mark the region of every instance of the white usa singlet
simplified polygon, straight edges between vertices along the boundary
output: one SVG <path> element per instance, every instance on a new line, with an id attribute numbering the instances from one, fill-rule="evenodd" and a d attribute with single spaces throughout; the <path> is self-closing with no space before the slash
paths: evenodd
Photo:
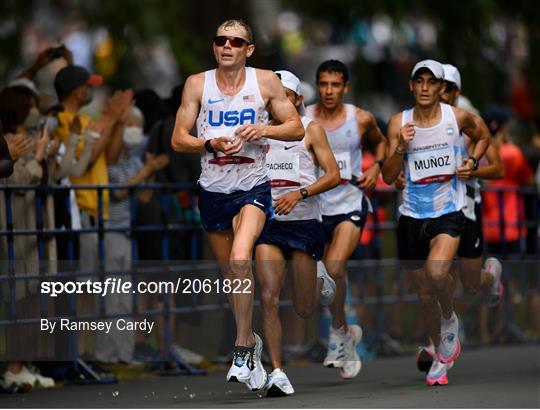
<path id="1" fill-rule="evenodd" d="M 406 151 L 404 158 L 405 187 L 402 193 L 402 202 L 399 208 L 400 214 L 419 219 L 434 218 L 453 212 L 460 211 L 463 207 L 465 199 L 465 184 L 456 177 L 456 168 L 462 164 L 462 143 L 458 126 L 452 107 L 446 104 L 440 104 L 441 110 L 441 119 L 438 125 L 428 128 L 415 127 L 415 134 Z M 402 112 L 402 126 L 413 120 L 413 108 Z"/>
<path id="2" fill-rule="evenodd" d="M 199 138 L 212 139 L 224 136 L 234 136 L 235 130 L 244 124 L 264 124 L 268 122 L 268 114 L 258 86 L 255 68 L 246 67 L 246 75 L 244 87 L 234 96 L 225 95 L 219 90 L 216 80 L 216 70 L 205 71 L 205 79 L 200 111 L 197 120 L 197 130 Z M 265 164 L 266 139 L 262 139 L 252 143 L 246 143 L 241 151 L 231 156 L 227 156 L 221 152 L 213 154 L 205 152 L 201 157 L 201 173 L 199 184 L 207 191 L 223 193 L 227 194 L 236 191 L 249 191 L 255 186 L 268 181 Z"/>
<path id="3" fill-rule="evenodd" d="M 475 205 L 481 203 L 480 184 L 479 178 L 473 177 L 465 181 L 466 193 L 464 205 L 461 211 L 464 213 L 465 217 L 474 222 L 477 220 L 475 210 Z M 470 155 L 467 148 L 466 143 L 466 138 L 465 134 L 461 133 L 462 147 L 462 158 L 468 158 Z"/>
<path id="4" fill-rule="evenodd" d="M 305 138 L 301 141 L 288 141 L 269 140 L 268 150 L 266 158 L 266 165 L 270 181 L 273 202 L 279 196 L 288 192 L 300 189 L 310 185 L 318 180 L 318 168 L 314 162 L 305 144 Z M 279 221 L 294 221 L 315 219 L 321 221 L 321 211 L 318 196 L 310 196 L 305 199 L 298 202 L 293 210 L 287 215 L 275 215 L 275 219 Z M 302 123 L 306 131 L 309 124 L 312 120 L 307 117 L 302 117 Z"/>
<path id="5" fill-rule="evenodd" d="M 353 177 L 359 178 L 362 174 L 362 153 L 360 147 L 361 138 L 356 117 L 356 106 L 349 104 L 345 104 L 346 114 L 346 120 L 342 125 L 333 130 L 326 130 L 327 137 L 340 171 L 341 184 L 331 190 L 324 192 L 320 194 L 320 199 L 322 214 L 331 216 L 332 215 L 347 214 L 354 211 L 361 211 L 362 207 L 363 193 L 361 189 L 352 185 L 350 182 Z M 306 112 L 308 116 L 314 118 L 316 103 L 307 107 Z M 373 211 L 368 199 L 369 212 Z"/>

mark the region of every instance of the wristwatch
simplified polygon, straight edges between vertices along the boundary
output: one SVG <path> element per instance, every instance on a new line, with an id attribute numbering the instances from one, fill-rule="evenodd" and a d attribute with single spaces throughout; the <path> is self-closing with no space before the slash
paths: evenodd
<path id="1" fill-rule="evenodd" d="M 216 151 L 211 144 L 211 139 L 208 140 L 207 139 L 204 145 L 205 148 L 208 153 L 216 153 Z"/>
<path id="2" fill-rule="evenodd" d="M 306 199 L 309 195 L 309 191 L 308 193 L 307 189 L 303 188 L 300 191 L 300 193 L 302 197 L 302 199 Z"/>
<path id="3" fill-rule="evenodd" d="M 479 162 L 474 156 L 470 156 L 468 159 L 468 160 L 472 160 L 473 162 L 473 171 L 476 171 L 479 167 Z"/>

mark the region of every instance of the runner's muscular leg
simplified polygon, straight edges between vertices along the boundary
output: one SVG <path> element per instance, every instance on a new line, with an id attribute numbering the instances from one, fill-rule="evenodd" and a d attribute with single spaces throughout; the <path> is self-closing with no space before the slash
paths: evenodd
<path id="1" fill-rule="evenodd" d="M 279 315 L 279 310 L 280 294 L 283 283 L 285 267 L 285 259 L 280 249 L 274 245 L 266 244 L 261 244 L 256 247 L 256 277 L 261 290 L 261 300 L 262 322 L 266 347 L 270 360 L 272 369 L 281 368 L 281 353 L 282 331 L 281 323 Z"/>
<path id="2" fill-rule="evenodd" d="M 352 253 L 356 247 L 362 230 L 349 221 L 344 221 L 337 225 L 334 230 L 332 240 L 325 251 L 323 260 L 329 274 L 334 280 L 336 284 L 336 293 L 334 301 L 329 307 L 332 315 L 332 328 L 337 329 L 346 325 L 344 307 L 346 291 L 345 286 L 346 263 Z"/>
<path id="3" fill-rule="evenodd" d="M 301 251 L 292 251 L 292 270 L 291 268 L 293 283 L 293 300 L 296 313 L 303 318 L 306 319 L 313 315 L 318 299 L 318 293 L 316 263 L 311 255 Z"/>
<path id="4" fill-rule="evenodd" d="M 483 255 L 476 258 L 460 258 L 460 278 L 465 292 L 471 295 L 476 295 L 481 288 L 488 288 L 493 285 L 494 277 L 483 269 Z"/>
<path id="5" fill-rule="evenodd" d="M 424 269 L 415 269 L 407 270 L 407 274 L 410 274 L 413 280 L 417 293 L 421 310 L 432 342 L 437 346 L 440 342 L 441 312 L 436 292 Z"/>
<path id="6" fill-rule="evenodd" d="M 232 229 L 216 232 L 210 232 L 207 234 L 214 256 L 218 263 L 221 274 L 226 279 L 232 280 L 233 278 L 229 263 L 229 259 L 232 247 L 234 236 Z M 234 302 L 230 293 L 226 295 L 232 311 L 234 315 Z"/>
<path id="7" fill-rule="evenodd" d="M 233 225 L 234 237 L 229 259 L 233 279 L 244 281 L 249 280 L 251 285 L 247 288 L 250 293 L 233 293 L 231 299 L 233 299 L 234 311 L 237 327 L 237 334 L 236 345 L 247 346 L 252 346 L 255 342 L 252 330 L 252 321 L 254 290 L 254 280 L 252 270 L 252 258 L 255 242 L 259 236 L 264 226 L 266 220 L 266 216 L 264 212 L 255 206 L 248 204 L 242 208 L 238 214 L 233 218 Z"/>
<path id="8" fill-rule="evenodd" d="M 475 258 L 470 258 L 460 257 L 459 263 L 460 275 L 460 279 L 464 290 L 467 294 L 471 295 L 475 295 L 480 289 L 481 284 L 482 268 L 483 258 L 484 257 L 480 256 Z"/>
<path id="9" fill-rule="evenodd" d="M 447 234 L 440 234 L 431 240 L 430 247 L 430 251 L 425 265 L 427 277 L 435 288 L 443 316 L 447 319 L 451 318 L 453 311 L 453 296 L 455 288 L 455 280 L 450 271 L 451 266 L 459 245 L 460 238 L 451 236 Z"/>

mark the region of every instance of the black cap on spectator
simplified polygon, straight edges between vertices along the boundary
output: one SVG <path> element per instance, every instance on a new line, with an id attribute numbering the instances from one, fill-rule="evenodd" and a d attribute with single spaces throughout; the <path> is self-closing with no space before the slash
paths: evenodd
<path id="1" fill-rule="evenodd" d="M 103 82 L 103 78 L 99 75 L 92 74 L 83 67 L 74 65 L 68 65 L 60 70 L 55 77 L 54 85 L 58 98 L 63 98 L 77 88 L 85 84 L 88 84 L 92 86 L 100 86 Z"/>
<path id="2" fill-rule="evenodd" d="M 510 113 L 504 107 L 493 106 L 484 111 L 483 118 L 493 136 L 510 120 Z"/>

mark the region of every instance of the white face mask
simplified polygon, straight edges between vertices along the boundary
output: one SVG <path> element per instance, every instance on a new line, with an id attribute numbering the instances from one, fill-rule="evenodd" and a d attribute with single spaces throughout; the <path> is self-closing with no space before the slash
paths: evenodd
<path id="1" fill-rule="evenodd" d="M 126 148 L 130 149 L 135 147 L 141 143 L 143 139 L 143 132 L 142 128 L 136 127 L 125 127 L 123 134 L 123 142 Z"/>

